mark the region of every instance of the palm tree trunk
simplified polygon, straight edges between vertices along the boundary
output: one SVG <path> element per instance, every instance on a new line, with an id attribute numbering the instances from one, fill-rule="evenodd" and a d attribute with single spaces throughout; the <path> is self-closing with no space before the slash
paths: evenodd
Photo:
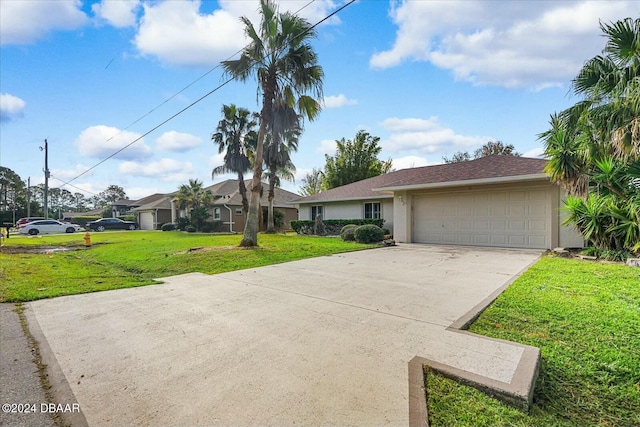
<path id="1" fill-rule="evenodd" d="M 269 182 L 268 207 L 268 216 L 266 233 L 271 233 L 271 234 L 275 233 L 274 217 L 273 212 L 273 201 L 275 196 L 274 191 L 276 176 L 274 170 L 270 175 Z"/>
<path id="2" fill-rule="evenodd" d="M 263 149 L 267 120 L 263 119 L 268 115 L 267 110 L 270 106 L 265 99 L 263 102 L 263 106 L 261 114 L 261 119 L 255 156 L 254 172 L 253 176 L 246 222 L 243 234 L 243 238 L 240 243 L 240 247 L 253 247 L 258 246 L 258 239 L 257 237 L 260 225 L 259 223 L 260 217 L 260 196 L 262 188 L 261 179 L 262 175 Z M 266 98 L 266 94 L 263 96 Z"/>
<path id="3" fill-rule="evenodd" d="M 247 195 L 247 191 L 244 179 L 243 173 L 239 172 L 238 173 L 239 187 L 239 191 L 241 195 L 242 199 L 242 202 L 243 210 L 245 214 L 248 212 L 249 206 Z"/>

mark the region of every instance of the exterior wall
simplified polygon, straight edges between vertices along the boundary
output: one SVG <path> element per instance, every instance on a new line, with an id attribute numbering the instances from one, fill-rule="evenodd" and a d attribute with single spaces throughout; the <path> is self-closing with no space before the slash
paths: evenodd
<path id="1" fill-rule="evenodd" d="M 558 244 L 557 246 L 565 248 L 580 248 L 584 247 L 584 240 L 581 234 L 571 225 L 562 225 L 568 216 L 568 213 L 563 209 L 565 201 L 568 195 L 567 191 L 557 186 L 558 211 L 559 235 Z"/>
<path id="2" fill-rule="evenodd" d="M 376 202 L 380 203 L 381 216 L 385 221 L 383 227 L 388 229 L 394 234 L 394 200 L 388 197 L 377 199 L 349 201 L 301 204 L 298 211 L 298 220 L 311 220 L 311 207 L 320 205 L 323 206 L 323 219 L 364 219 L 364 204 L 369 203 Z"/>

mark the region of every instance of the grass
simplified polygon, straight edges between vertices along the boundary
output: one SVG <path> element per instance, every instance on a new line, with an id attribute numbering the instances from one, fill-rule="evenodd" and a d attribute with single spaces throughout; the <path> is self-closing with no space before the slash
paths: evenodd
<path id="1" fill-rule="evenodd" d="M 192 272 L 212 274 L 368 248 L 373 246 L 341 241 L 341 239 L 291 235 L 260 235 L 260 247 L 256 249 L 245 249 L 237 247 L 242 237 L 238 235 L 191 234 L 176 232 L 138 232 L 116 232 L 92 233 L 92 248 L 84 248 L 83 233 L 32 238 L 14 237 L 7 239 L 4 246 L 0 251 L 0 302 L 21 302 L 67 295 L 155 284 L 155 278 Z M 26 249 L 34 246 L 45 247 L 79 246 L 77 251 L 38 254 L 13 252 L 20 248 Z M 205 247 L 212 250 L 188 252 L 191 248 Z"/>
<path id="2" fill-rule="evenodd" d="M 529 415 L 511 408 L 475 390 L 436 375 L 428 377 L 426 386 L 429 398 L 428 407 L 431 426 L 640 426 L 640 269 L 619 265 L 606 264 L 551 257 L 545 257 L 529 269 L 490 306 L 470 328 L 471 332 L 540 347 L 542 356 L 541 369 L 534 395 L 534 404 Z"/>

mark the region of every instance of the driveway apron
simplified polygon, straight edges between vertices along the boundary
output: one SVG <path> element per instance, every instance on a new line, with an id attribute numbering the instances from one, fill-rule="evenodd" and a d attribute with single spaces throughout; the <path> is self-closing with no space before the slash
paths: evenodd
<path id="1" fill-rule="evenodd" d="M 26 305 L 30 330 L 35 330 L 64 389 L 76 398 L 89 426 L 319 425 L 409 425 L 407 363 L 417 355 L 472 373 L 509 383 L 523 354 L 520 346 L 447 330 L 450 325 L 540 257 L 540 252 L 444 246 L 402 245 L 394 247 L 354 252 L 214 275 L 196 273 L 164 278 L 164 284 L 36 301 Z"/>

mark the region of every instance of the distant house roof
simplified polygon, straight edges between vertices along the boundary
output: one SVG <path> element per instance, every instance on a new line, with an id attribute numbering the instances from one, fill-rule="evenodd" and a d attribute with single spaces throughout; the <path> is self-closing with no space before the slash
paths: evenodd
<path id="1" fill-rule="evenodd" d="M 239 180 L 229 179 L 205 188 L 212 191 L 216 197 L 213 205 L 223 205 L 242 206 L 242 198 L 239 192 Z M 274 190 L 275 195 L 274 202 L 274 207 L 293 208 L 291 202 L 299 198 L 299 194 L 293 193 L 277 187 Z M 263 194 L 261 199 L 261 203 L 264 207 L 268 205 L 268 184 L 263 182 Z M 246 197 L 249 197 L 249 193 L 252 186 L 251 180 L 245 180 L 245 184 L 248 192 Z"/>
<path id="2" fill-rule="evenodd" d="M 443 164 L 399 170 L 346 185 L 313 195 L 297 199 L 294 203 L 310 203 L 314 202 L 387 198 L 393 196 L 388 192 L 406 189 L 431 188 L 494 182 L 519 181 L 533 179 L 547 179 L 543 169 L 548 160 L 542 159 L 500 155 L 493 155 L 474 160 L 448 164 Z"/>
<path id="3" fill-rule="evenodd" d="M 238 206 L 242 206 L 242 198 L 239 192 L 239 181 L 230 179 L 222 181 L 205 188 L 205 190 L 211 190 L 215 197 L 214 205 L 223 206 L 221 205 Z M 134 211 L 139 211 L 161 209 L 171 209 L 171 199 L 175 197 L 176 192 L 162 195 L 158 193 L 137 200 L 129 206 L 136 206 Z M 274 190 L 275 194 L 274 203 L 274 207 L 289 208 L 294 208 L 291 202 L 299 198 L 299 195 L 277 187 Z M 268 202 L 268 184 L 263 183 L 263 195 L 261 202 L 263 206 L 267 206 Z M 251 188 L 251 180 L 246 180 L 245 184 L 249 192 Z"/>

